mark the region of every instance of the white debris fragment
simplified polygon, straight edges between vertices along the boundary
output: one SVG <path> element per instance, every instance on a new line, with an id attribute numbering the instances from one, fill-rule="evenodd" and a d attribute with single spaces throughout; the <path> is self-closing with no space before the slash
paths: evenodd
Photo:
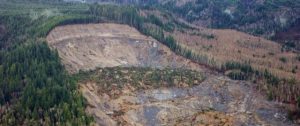
<path id="1" fill-rule="evenodd" d="M 157 47 L 157 43 L 155 42 L 153 42 L 153 47 L 156 48 Z"/>
<path id="2" fill-rule="evenodd" d="M 120 60 L 120 63 L 123 64 L 128 64 L 128 62 L 123 60 Z"/>

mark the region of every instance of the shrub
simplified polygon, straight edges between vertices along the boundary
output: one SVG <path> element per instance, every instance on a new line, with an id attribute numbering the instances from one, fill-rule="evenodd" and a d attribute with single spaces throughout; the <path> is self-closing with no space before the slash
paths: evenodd
<path id="1" fill-rule="evenodd" d="M 296 57 L 297 60 L 300 61 L 300 55 L 299 53 Z"/>
<path id="2" fill-rule="evenodd" d="M 272 52 L 267 53 L 272 56 L 276 55 Z"/>
<path id="3" fill-rule="evenodd" d="M 279 60 L 284 63 L 288 62 L 287 61 L 287 58 L 285 57 L 280 57 Z"/>
<path id="4" fill-rule="evenodd" d="M 232 71 L 228 74 L 227 75 L 227 76 L 234 80 L 246 80 L 247 78 L 246 74 L 240 71 Z"/>
<path id="5" fill-rule="evenodd" d="M 297 73 L 298 66 L 295 66 L 294 68 L 293 66 L 292 73 L 295 73 L 293 74 Z"/>

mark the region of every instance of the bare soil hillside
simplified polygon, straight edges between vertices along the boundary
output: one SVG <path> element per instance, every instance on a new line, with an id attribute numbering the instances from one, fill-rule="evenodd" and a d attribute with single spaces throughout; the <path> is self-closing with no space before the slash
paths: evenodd
<path id="1" fill-rule="evenodd" d="M 58 27 L 51 31 L 47 37 L 47 41 L 51 47 L 57 49 L 58 52 L 67 70 L 72 73 L 78 72 L 80 70 L 89 70 L 94 69 L 97 67 L 133 66 L 162 68 L 166 67 L 170 67 L 183 68 L 187 67 L 195 69 L 200 69 L 201 67 L 182 57 L 176 55 L 168 48 L 150 37 L 145 36 L 141 34 L 135 29 L 126 25 L 112 24 L 90 24 L 86 25 L 70 25 Z"/>

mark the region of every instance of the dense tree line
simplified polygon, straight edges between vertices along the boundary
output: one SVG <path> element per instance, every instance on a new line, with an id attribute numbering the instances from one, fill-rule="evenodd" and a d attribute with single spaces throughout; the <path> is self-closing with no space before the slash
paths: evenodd
<path id="1" fill-rule="evenodd" d="M 158 5 L 156 4 L 152 6 L 158 6 L 163 9 L 166 9 L 180 16 L 190 22 L 201 21 L 206 22 L 201 25 L 203 25 L 214 28 L 232 28 L 240 30 L 249 33 L 257 35 L 266 35 L 271 36 L 270 33 L 277 31 L 281 31 L 290 26 L 300 16 L 293 16 L 295 15 L 299 15 L 300 2 L 293 0 L 266 0 L 262 1 L 248 0 L 194 0 L 186 3 L 182 5 L 178 6 L 176 0 L 169 0 L 169 1 L 162 3 Z M 289 14 L 285 14 L 288 21 L 284 25 L 280 23 L 277 19 L 277 12 L 281 12 L 287 8 Z M 236 9 L 230 9 L 234 7 Z"/>
<path id="2" fill-rule="evenodd" d="M 108 21 L 117 23 L 128 24 L 128 25 L 136 27 L 137 29 L 141 29 L 142 26 L 141 25 L 143 22 L 143 20 L 140 15 L 139 17 L 138 9 L 132 6 L 119 6 L 121 7 L 114 5 L 103 5 L 93 4 L 95 5 L 90 5 L 89 9 L 87 13 L 88 15 L 92 15 L 93 16 L 95 20 Z"/>
<path id="3" fill-rule="evenodd" d="M 24 16 L 12 15 L 0 15 L 0 21 L 2 24 L 4 28 L 5 32 L 0 37 L 0 49 L 5 48 L 6 48 L 19 44 L 20 41 L 25 40 L 26 36 L 25 37 L 23 33 L 26 32 L 27 27 L 31 27 L 29 26 L 32 25 L 30 21 L 30 18 Z"/>
<path id="4" fill-rule="evenodd" d="M 76 81 L 71 78 L 65 71 L 56 52 L 50 49 L 45 42 L 41 42 L 48 32 L 56 26 L 71 23 L 89 23 L 92 21 L 90 17 L 78 14 L 67 14 L 50 17 L 43 17 L 33 20 L 27 15 L 11 13 L 4 15 L 0 15 L 0 19 L 1 23 L 4 27 L 5 33 L 1 35 L 0 42 L 0 125 L 89 125 L 93 119 L 85 114 L 85 101 L 77 89 Z"/>
<path id="5" fill-rule="evenodd" d="M 268 69 L 263 70 L 265 71 L 253 69 L 251 65 L 245 63 L 231 62 L 227 62 L 226 64 L 222 65 L 222 71 L 228 71 L 230 72 L 226 74 L 232 79 L 239 80 L 249 80 L 260 84 L 257 84 L 257 89 L 262 90 L 267 93 L 269 99 L 271 100 L 275 100 L 283 102 L 291 103 L 299 105 L 300 101 L 299 99 L 300 94 L 299 89 L 300 91 L 300 86 L 296 80 L 295 78 L 280 78 L 276 76 L 267 70 Z M 298 112 L 300 115 L 300 111 L 298 108 Z"/>
<path id="6" fill-rule="evenodd" d="M 7 107 L 7 110 L 2 110 L 0 113 L 1 116 L 0 123 L 6 125 L 66 125 L 68 124 L 73 125 L 86 125 L 91 122 L 91 118 L 85 115 L 84 111 L 85 107 L 84 99 L 80 96 L 75 83 L 66 73 L 64 70 L 57 53 L 51 51 L 45 42 L 38 42 L 20 46 L 9 52 L 1 52 L 0 73 L 0 105 Z"/>

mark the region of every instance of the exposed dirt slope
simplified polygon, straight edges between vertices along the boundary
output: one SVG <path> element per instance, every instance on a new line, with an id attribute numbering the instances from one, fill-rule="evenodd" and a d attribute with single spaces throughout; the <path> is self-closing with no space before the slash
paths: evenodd
<path id="1" fill-rule="evenodd" d="M 72 73 L 78 72 L 80 70 L 89 70 L 94 69 L 97 67 L 133 66 L 150 67 L 162 68 L 167 67 L 187 67 L 195 69 L 199 69 L 201 67 L 192 63 L 192 62 L 174 54 L 170 49 L 155 40 L 150 37 L 145 36 L 141 34 L 135 29 L 131 27 L 125 25 L 111 24 L 90 24 L 86 25 L 71 25 L 58 27 L 51 31 L 47 37 L 47 41 L 50 46 L 58 50 L 60 56 L 68 71 Z"/>

